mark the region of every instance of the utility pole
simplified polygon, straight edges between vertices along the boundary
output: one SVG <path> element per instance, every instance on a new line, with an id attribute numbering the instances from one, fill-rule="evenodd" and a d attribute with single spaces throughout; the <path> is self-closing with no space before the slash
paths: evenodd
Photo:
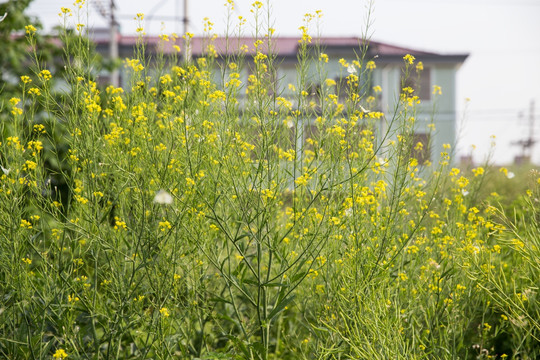
<path id="1" fill-rule="evenodd" d="M 512 142 L 513 145 L 517 145 L 521 147 L 521 155 L 515 158 L 515 162 L 518 164 L 528 162 L 530 162 L 534 146 L 537 141 L 534 137 L 534 133 L 535 113 L 534 115 L 535 107 L 535 101 L 533 98 L 530 103 L 529 116 L 529 125 L 528 138 Z M 520 119 L 523 115 L 520 111 Z"/>
<path id="2" fill-rule="evenodd" d="M 529 137 L 528 141 L 529 155 L 532 156 L 533 149 L 536 142 L 536 140 L 534 137 L 534 127 L 535 119 L 534 115 L 535 111 L 535 101 L 533 98 L 530 103 L 529 118 Z"/>
<path id="3" fill-rule="evenodd" d="M 184 50 L 185 57 L 185 61 L 188 62 L 191 60 L 191 47 L 187 38 L 186 34 L 188 33 L 189 29 L 188 5 L 188 0 L 184 0 L 183 15 L 184 15 L 182 20 L 183 22 L 183 30 L 185 37 L 186 35 Z"/>
<path id="4" fill-rule="evenodd" d="M 111 64 L 112 68 L 111 73 L 111 84 L 116 87 L 120 86 L 119 85 L 119 72 L 116 66 L 116 62 L 118 58 L 119 54 L 118 45 L 118 37 L 119 33 L 118 28 L 118 23 L 116 20 L 114 11 L 116 7 L 114 0 L 110 0 L 110 17 L 109 28 L 110 32 L 109 51 Z"/>

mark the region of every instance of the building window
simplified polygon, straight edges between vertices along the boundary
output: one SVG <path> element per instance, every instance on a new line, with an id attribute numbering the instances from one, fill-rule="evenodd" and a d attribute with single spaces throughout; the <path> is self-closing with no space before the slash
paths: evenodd
<path id="1" fill-rule="evenodd" d="M 405 73 L 403 69 L 401 73 L 400 83 L 401 89 L 408 87 L 410 87 L 415 90 L 414 95 L 419 96 L 420 100 L 431 100 L 431 70 L 429 67 L 425 67 L 421 72 L 411 71 L 408 77 L 404 77 Z"/>

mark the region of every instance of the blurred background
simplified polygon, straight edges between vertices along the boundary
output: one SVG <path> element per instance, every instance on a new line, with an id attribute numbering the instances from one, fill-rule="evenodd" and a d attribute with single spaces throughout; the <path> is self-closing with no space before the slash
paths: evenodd
<path id="1" fill-rule="evenodd" d="M 371 24 L 369 34 L 373 40 L 404 47 L 443 54 L 471 54 L 458 72 L 457 98 L 458 120 L 458 157 L 481 164 L 492 150 L 492 162 L 499 165 L 513 164 L 518 156 L 530 156 L 532 163 L 540 164 L 540 0 L 374 0 L 372 4 Z M 136 31 L 135 13 L 145 13 L 144 27 L 147 35 L 183 33 L 183 20 L 187 18 L 189 31 L 197 35 L 203 34 L 203 18 L 208 17 L 214 24 L 214 32 L 221 36 L 225 31 L 226 13 L 223 0 L 88 0 L 88 26 L 95 28 L 106 28 L 110 25 L 111 8 L 123 35 L 133 35 Z M 276 36 L 298 36 L 304 13 L 319 10 L 323 12 L 321 35 L 326 36 L 362 36 L 366 27 L 366 17 L 370 2 L 363 0 L 272 0 L 270 3 Z M 61 7 L 73 7 L 73 0 L 34 0 L 28 10 L 29 15 L 38 17 L 47 32 L 60 23 L 59 11 Z M 251 0 L 235 0 L 235 16 L 244 16 L 250 22 Z M 496 146 L 492 148 L 494 134 Z M 248 25 L 246 35 L 252 29 Z M 187 2 L 187 13 L 183 10 Z"/>

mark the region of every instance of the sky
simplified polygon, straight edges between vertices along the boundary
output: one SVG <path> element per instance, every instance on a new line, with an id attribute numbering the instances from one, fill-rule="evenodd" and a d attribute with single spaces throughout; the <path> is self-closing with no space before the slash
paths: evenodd
<path id="1" fill-rule="evenodd" d="M 469 57 L 459 70 L 457 77 L 458 141 L 458 155 L 473 155 L 475 162 L 482 163 L 491 152 L 491 162 L 500 165 L 512 163 L 514 156 L 521 153 L 521 148 L 511 142 L 526 139 L 530 134 L 531 102 L 535 101 L 534 118 L 534 133 L 538 142 L 532 152 L 533 162 L 540 165 L 540 0 L 373 0 L 369 32 L 373 40 L 410 48 L 444 54 L 469 53 Z M 269 0 L 276 36 L 298 36 L 304 13 L 321 10 L 323 14 L 321 32 L 322 36 L 361 36 L 365 31 L 369 0 Z M 135 34 L 136 25 L 133 19 L 137 13 L 145 13 L 145 30 L 148 35 L 159 34 L 163 27 L 164 33 L 183 32 L 181 23 L 172 19 L 183 17 L 183 0 L 114 0 L 123 35 Z M 224 33 L 226 18 L 224 0 L 188 0 L 189 31 L 201 36 L 203 29 L 203 18 L 208 17 L 214 24 L 214 30 L 218 35 Z M 46 30 L 61 23 L 58 14 L 60 7 L 72 7 L 73 0 L 34 0 L 29 10 L 30 14 L 39 17 Z M 106 22 L 96 10 L 95 3 L 108 8 L 111 0 L 89 0 L 89 27 L 104 27 Z M 250 20 L 251 1 L 235 0 L 235 16 L 241 15 Z M 492 148 L 494 134 L 496 145 Z"/>

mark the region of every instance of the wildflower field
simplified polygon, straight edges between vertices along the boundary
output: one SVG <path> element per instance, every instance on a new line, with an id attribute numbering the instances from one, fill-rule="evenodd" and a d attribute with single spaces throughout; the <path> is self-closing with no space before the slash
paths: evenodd
<path id="1" fill-rule="evenodd" d="M 240 48 L 223 57 L 213 48 L 210 21 L 205 25 L 208 37 L 206 56 L 184 61 L 184 39 L 188 45 L 192 34 L 184 34 L 177 56 L 150 58 L 145 54 L 142 13 L 136 18 L 140 23 L 140 43 L 133 57 L 123 62 L 130 75 L 125 88 L 98 87 L 90 43 L 84 32 L 82 1 L 76 3 L 75 10 L 61 9 L 67 25 L 76 18 L 73 33 L 64 32 L 65 76 L 57 80 L 41 59 L 33 25 L 25 29 L 34 64 L 20 80 L 20 95 L 2 102 L 0 164 L 0 359 L 538 359 L 540 355 L 540 247 L 540 173 L 532 171 L 513 180 L 528 184 L 512 204 L 501 205 L 504 194 L 484 193 L 488 175 L 507 183 L 508 170 L 477 167 L 468 171 L 453 167 L 450 143 L 436 161 L 420 163 L 414 156 L 421 146 L 413 142 L 418 97 L 412 88 L 404 87 L 398 105 L 390 114 L 373 111 L 371 92 L 359 79 L 369 77 L 377 62 L 365 55 L 369 43 L 359 44 L 357 60 L 343 63 L 343 84 L 326 79 L 327 54 L 317 44 L 315 30 L 321 14 L 306 14 L 301 31 L 296 83 L 288 85 L 275 77 L 276 55 L 272 51 L 273 33 L 263 4 L 255 2 L 252 8 L 255 37 L 253 57 Z M 232 49 L 246 21 L 234 22 L 231 1 L 227 6 Z M 417 76 L 419 65 L 410 54 L 403 59 L 405 76 Z M 162 42 L 176 41 L 175 36 L 162 35 Z M 278 90 L 286 86 L 292 95 L 285 96 Z M 249 78 L 240 76 L 249 67 Z M 322 84 L 315 92 L 310 85 Z"/>

